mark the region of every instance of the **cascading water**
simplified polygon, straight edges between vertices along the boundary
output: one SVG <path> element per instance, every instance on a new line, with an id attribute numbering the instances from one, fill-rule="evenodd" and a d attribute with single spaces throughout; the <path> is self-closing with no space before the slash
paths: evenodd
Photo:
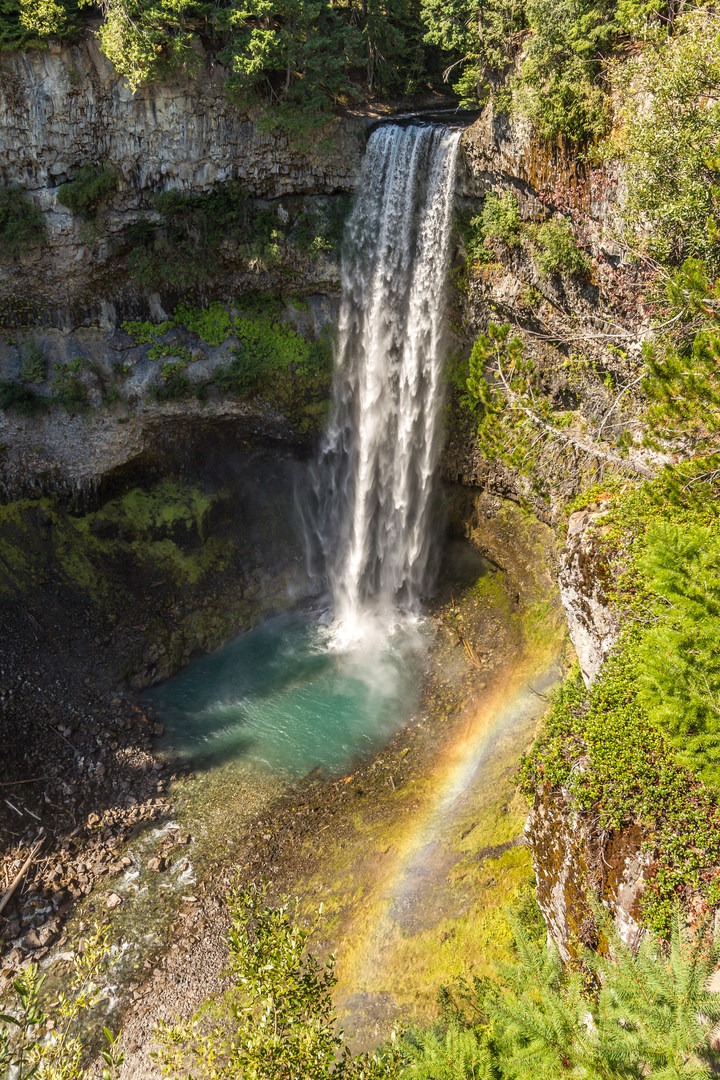
<path id="1" fill-rule="evenodd" d="M 367 620 L 384 619 L 399 609 L 414 611 L 427 584 L 433 560 L 432 504 L 440 434 L 442 348 L 453 192 L 460 133 L 441 126 L 422 124 L 404 126 L 380 126 L 369 139 L 354 209 L 348 223 L 343 251 L 342 292 L 332 414 L 315 480 L 319 505 L 317 530 L 333 597 L 335 639 L 346 645 L 362 637 Z"/>
<path id="2" fill-rule="evenodd" d="M 380 744 L 411 715 L 417 700 L 423 636 L 412 620 L 398 620 L 398 612 L 414 612 L 426 587 L 433 562 L 432 501 L 440 435 L 442 344 L 452 202 L 459 133 L 438 125 L 382 126 L 371 136 L 344 247 L 342 295 L 332 417 L 315 473 L 314 534 L 333 593 L 334 619 L 329 631 L 307 612 L 271 619 L 214 654 L 197 661 L 152 694 L 174 747 L 207 764 L 231 759 L 298 776 L 319 765 L 334 773 Z M 401 621 L 403 633 L 389 633 Z"/>

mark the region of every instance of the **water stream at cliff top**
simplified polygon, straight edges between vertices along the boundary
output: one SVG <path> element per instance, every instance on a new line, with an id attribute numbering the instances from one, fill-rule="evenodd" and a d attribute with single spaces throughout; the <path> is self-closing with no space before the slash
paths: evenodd
<path id="1" fill-rule="evenodd" d="M 452 203 L 460 133 L 434 124 L 387 125 L 371 134 L 343 244 L 342 287 L 331 418 L 314 473 L 313 496 L 305 514 L 312 565 L 330 589 L 331 603 L 324 617 L 295 614 L 272 619 L 212 655 L 195 662 L 152 694 L 174 748 L 206 764 L 234 758 L 298 776 L 318 765 L 335 774 L 382 743 L 411 716 L 417 702 L 425 639 L 417 614 L 436 567 L 435 476 L 440 443 L 445 285 L 449 261 Z"/>

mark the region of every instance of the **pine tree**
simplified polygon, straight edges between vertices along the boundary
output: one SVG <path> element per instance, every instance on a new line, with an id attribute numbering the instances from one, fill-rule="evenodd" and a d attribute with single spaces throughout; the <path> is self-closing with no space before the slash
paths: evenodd
<path id="1" fill-rule="evenodd" d="M 649 716 L 668 736 L 680 759 L 709 783 L 720 780 L 720 532 L 717 526 L 655 524 L 649 529 L 646 538 L 646 551 L 639 563 L 652 599 L 647 626 L 639 638 L 637 650 L 640 689 L 639 697 Z"/>
<path id="2" fill-rule="evenodd" d="M 636 953 L 623 944 L 618 935 L 610 930 L 613 960 L 603 960 L 596 964 L 602 983 L 597 1012 L 603 1012 L 613 1032 L 611 1043 L 616 1053 L 642 1063 L 642 1075 L 658 1080 L 699 1080 L 715 1075 L 714 1065 L 719 1063 L 718 1053 L 712 1049 L 712 1031 L 720 1020 L 720 994 L 708 990 L 709 980 L 720 964 L 720 949 L 705 928 L 691 934 L 679 909 L 675 915 L 669 947 L 665 948 L 651 936 L 645 937 Z"/>

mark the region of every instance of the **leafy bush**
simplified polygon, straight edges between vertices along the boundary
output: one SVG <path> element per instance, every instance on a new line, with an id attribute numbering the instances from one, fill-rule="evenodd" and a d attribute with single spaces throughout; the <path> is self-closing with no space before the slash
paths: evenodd
<path id="1" fill-rule="evenodd" d="M 134 339 L 135 344 L 139 345 L 157 341 L 172 325 L 170 321 L 166 321 L 159 323 L 153 323 L 148 321 L 132 320 L 127 320 L 122 323 L 122 329 Z"/>
<path id="2" fill-rule="evenodd" d="M 231 970 L 236 984 L 218 1000 L 209 1002 L 191 1020 L 171 1025 L 161 1023 L 157 1029 L 158 1055 L 165 1075 L 178 1076 L 191 1073 L 212 1080 L 233 1076 L 256 1077 L 265 1080 L 285 1080 L 289 1077 L 346 1080 L 390 1080 L 391 1074 L 382 1058 L 363 1055 L 353 1058 L 336 1026 L 331 994 L 336 981 L 332 957 L 322 965 L 309 950 L 311 932 L 301 927 L 295 911 L 285 904 L 275 909 L 267 907 L 265 890 L 252 886 L 233 890 L 230 896 L 231 926 L 229 936 Z"/>
<path id="3" fill-rule="evenodd" d="M 103 996 L 101 984 L 110 966 L 111 957 L 106 929 L 98 928 L 73 955 L 72 967 L 66 981 L 66 988 L 49 1003 L 43 1000 L 43 987 L 46 976 L 40 972 L 36 963 L 28 965 L 13 982 L 11 999 L 0 1019 L 0 1070 L 4 1076 L 11 1076 L 16 1080 L 28 1080 L 32 1077 L 54 1080 L 83 1080 L 89 1075 L 83 1063 L 89 1051 L 82 1038 L 83 1025 Z M 104 1063 L 103 1080 L 113 1080 L 125 1057 L 119 1050 L 117 1038 L 106 1026 L 103 1030 L 104 1046 L 100 1053 Z"/>
<path id="4" fill-rule="evenodd" d="M 16 258 L 29 248 L 42 242 L 45 231 L 44 219 L 41 210 L 21 187 L 0 187 L 0 258 Z"/>
<path id="5" fill-rule="evenodd" d="M 648 530 L 638 567 L 648 591 L 655 599 L 656 619 L 645 630 L 638 643 L 637 655 L 641 672 L 638 698 L 653 722 L 666 733 L 680 760 L 709 782 L 720 787 L 720 523 L 711 526 L 658 524 Z"/>
<path id="6" fill-rule="evenodd" d="M 274 210 L 254 207 L 238 183 L 231 182 L 218 185 L 206 193 L 191 193 L 172 190 L 155 196 L 155 205 L 162 218 L 160 225 L 145 221 L 134 224 L 124 233 L 130 271 L 142 285 L 168 285 L 182 289 L 192 288 L 221 272 L 223 253 L 228 247 L 241 257 L 247 259 L 262 259 L 270 245 L 276 222 Z"/>
<path id="7" fill-rule="evenodd" d="M 667 740 L 653 725 L 640 700 L 641 667 L 637 653 L 637 638 L 631 634 L 606 662 L 601 675 L 588 694 L 577 672 L 559 694 L 524 768 L 524 785 L 528 794 L 545 786 L 568 788 L 579 808 L 595 815 L 599 829 L 614 830 L 639 821 L 648 831 L 651 862 L 642 901 L 642 922 L 661 935 L 668 932 L 674 903 L 698 892 L 710 906 L 720 902 L 720 809 L 712 793 L 679 764 Z M 583 759 L 583 770 L 573 768 L 578 760 Z"/>
<path id="8" fill-rule="evenodd" d="M 214 380 L 222 390 L 244 397 L 260 396 L 278 408 L 301 430 L 315 428 L 322 417 L 318 415 L 316 406 L 325 400 L 328 393 L 332 358 L 331 344 L 328 338 L 310 343 L 287 324 L 275 321 L 267 316 L 250 316 L 235 319 L 234 330 L 242 345 L 229 365 L 217 372 Z"/>
<path id="9" fill-rule="evenodd" d="M 308 138 L 317 140 L 320 128 L 333 118 L 335 106 L 377 93 L 400 95 L 425 91 L 429 84 L 441 85 L 443 66 L 435 48 L 426 49 L 423 39 L 425 29 L 413 2 L 401 0 L 350 7 L 323 0 L 255 0 L 251 3 L 227 0 L 211 5 L 202 0 L 108 0 L 102 6 L 103 19 L 97 32 L 102 50 L 133 89 L 183 71 L 194 75 L 202 69 L 202 45 L 213 49 L 228 72 L 227 91 L 244 108 L 262 106 L 261 124 L 287 132 L 296 142 Z M 0 0 L 0 46 L 13 47 L 45 44 L 49 38 L 71 38 L 83 28 L 86 6 L 79 0 Z"/>
<path id="10" fill-rule="evenodd" d="M 609 55 L 615 42 L 616 30 L 611 15 L 614 5 L 606 0 L 558 0 L 528 0 L 526 9 L 528 22 L 533 31 L 526 50 L 513 106 L 531 119 L 542 136 L 551 140 L 562 136 L 578 144 L 596 139 L 605 132 L 608 122 L 607 96 L 598 80 L 602 69 L 602 58 Z"/>
<path id="11" fill-rule="evenodd" d="M 477 442 L 484 456 L 491 460 L 501 460 L 522 472 L 530 471 L 540 441 L 562 422 L 563 414 L 555 414 L 547 398 L 534 392 L 535 373 L 533 361 L 525 355 L 522 338 L 511 335 L 510 325 L 490 323 L 486 332 L 478 335 L 470 354 L 464 393 L 460 399 L 460 404 L 471 412 L 477 424 Z"/>
<path id="12" fill-rule="evenodd" d="M 642 906 L 645 923 L 659 930 L 665 929 L 676 898 L 698 891 L 708 903 L 720 903 L 720 812 L 717 796 L 697 779 L 720 791 L 720 715 L 717 708 L 720 679 L 718 656 L 718 606 L 720 594 L 720 501 L 718 497 L 719 470 L 710 462 L 698 462 L 676 469 L 668 469 L 656 480 L 617 498 L 603 519 L 603 539 L 616 587 L 616 602 L 627 623 L 624 637 L 588 693 L 579 680 L 572 681 L 559 697 L 526 767 L 527 786 L 568 786 L 580 807 L 596 814 L 600 828 L 614 829 L 637 820 L 647 828 L 653 863 Z M 572 767 L 580 757 L 586 763 L 581 771 Z"/>
<path id="13" fill-rule="evenodd" d="M 445 75 L 454 74 L 453 91 L 459 96 L 461 105 L 472 108 L 485 101 L 491 88 L 496 87 L 511 66 L 516 49 L 517 37 L 526 25 L 525 0 L 483 0 L 482 7 L 474 0 L 421 0 L 421 16 L 426 28 L 426 41 L 442 50 L 445 56 L 456 59 Z"/>
<path id="14" fill-rule="evenodd" d="M 46 37 L 62 37 L 68 30 L 69 26 L 68 13 L 66 8 L 55 0 L 23 0 L 21 20 L 24 27 L 29 31 L 41 38 Z"/>
<path id="15" fill-rule="evenodd" d="M 120 75 L 126 78 L 132 88 L 164 78 L 183 68 L 191 73 L 200 68 L 200 57 L 192 45 L 196 39 L 196 27 L 207 22 L 207 10 L 202 3 L 194 0 L 177 0 L 172 4 L 166 4 L 159 0 L 107 0 L 103 7 L 104 19 L 97 33 L 102 50 Z"/>
<path id="16" fill-rule="evenodd" d="M 679 270 L 665 281 L 664 300 L 660 307 L 660 318 L 665 327 L 644 343 L 643 353 L 648 372 L 642 386 L 650 400 L 647 418 L 652 440 L 680 438 L 687 451 L 707 453 L 710 447 L 717 446 L 720 423 L 720 283 L 709 280 L 706 266 L 698 260 L 687 260 Z"/>
<path id="17" fill-rule="evenodd" d="M 706 931 L 691 935 L 677 915 L 672 920 L 669 949 L 648 936 L 635 954 L 622 943 L 607 919 L 602 928 L 612 947 L 612 958 L 584 954 L 585 971 L 563 967 L 543 934 L 539 936 L 515 915 L 513 929 L 518 960 L 498 973 L 498 981 L 480 980 L 443 990 L 444 1024 L 434 1031 L 413 1031 L 380 1054 L 352 1056 L 335 1026 L 331 995 L 335 981 L 332 960 L 323 967 L 308 951 L 310 933 L 300 928 L 287 905 L 270 910 L 262 891 L 250 886 L 231 895 L 231 963 L 236 985 L 219 1001 L 208 1002 L 189 1022 L 159 1026 L 160 1060 L 166 1076 L 192 1074 L 210 1080 L 233 1076 L 280 1080 L 287 1077 L 348 1080 L 552 1080 L 565 1075 L 610 1080 L 638 1080 L 646 1075 L 691 1080 L 711 1074 L 713 1029 L 720 1016 L 720 995 L 706 988 L 720 957 L 720 950 Z"/>
<path id="18" fill-rule="evenodd" d="M 483 237 L 487 240 L 499 240 L 511 248 L 516 247 L 520 244 L 522 223 L 517 198 L 510 192 L 505 192 L 500 196 L 490 192 L 486 197 L 481 217 Z"/>
<path id="19" fill-rule="evenodd" d="M 439 1077 L 473 1077 L 477 1080 L 556 1080 L 562 1076 L 612 1080 L 638 1080 L 642 1077 L 671 1077 L 687 1080 L 710 1075 L 714 1057 L 712 1030 L 720 1011 L 720 995 L 707 989 L 709 977 L 720 953 L 708 932 L 691 935 L 677 916 L 673 920 L 670 948 L 666 950 L 649 936 L 635 953 L 622 943 L 608 919 L 603 920 L 603 933 L 610 941 L 612 958 L 584 954 L 585 971 L 562 967 L 553 949 L 533 938 L 516 919 L 514 929 L 518 960 L 504 971 L 499 985 L 476 980 L 473 988 L 461 987 L 447 1000 L 453 1011 L 442 1043 L 435 1037 L 433 1061 L 427 1053 L 429 1039 L 421 1038 L 421 1058 L 406 1075 L 413 1080 L 435 1080 Z"/>
<path id="20" fill-rule="evenodd" d="M 590 269 L 590 260 L 579 248 L 571 224 L 565 219 L 549 221 L 538 227 L 534 234 L 534 243 L 536 247 L 535 261 L 541 274 L 547 276 L 562 274 L 579 277 L 586 276 Z"/>
<path id="21" fill-rule="evenodd" d="M 160 374 L 161 382 L 155 389 L 155 397 L 160 401 L 181 400 L 192 396 L 195 389 L 187 373 L 187 361 L 181 359 L 165 362 L 162 366 Z"/>
<path id="22" fill-rule="evenodd" d="M 95 165 L 89 163 L 80 167 L 74 180 L 63 184 L 58 191 L 58 202 L 69 209 L 72 213 L 87 219 L 92 218 L 107 199 L 118 189 L 118 172 L 111 164 Z"/>
<path id="23" fill-rule="evenodd" d="M 232 317 L 225 307 L 218 303 L 212 303 L 207 307 L 196 309 L 186 305 L 179 305 L 175 310 L 172 322 L 176 325 L 182 325 L 188 330 L 198 335 L 202 341 L 211 346 L 220 346 L 233 332 L 233 321 Z"/>
<path id="24" fill-rule="evenodd" d="M 54 400 L 69 411 L 80 411 L 88 404 L 88 389 L 80 376 L 87 368 L 87 361 L 77 357 L 74 361 L 56 364 L 51 385 L 51 393 Z"/>
<path id="25" fill-rule="evenodd" d="M 34 415 L 47 408 L 47 401 L 22 382 L 0 379 L 0 409 L 13 411 L 26 415 Z"/>

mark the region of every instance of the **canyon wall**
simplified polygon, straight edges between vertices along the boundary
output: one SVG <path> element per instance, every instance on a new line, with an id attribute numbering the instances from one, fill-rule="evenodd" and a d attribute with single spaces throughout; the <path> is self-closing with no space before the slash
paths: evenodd
<path id="1" fill-rule="evenodd" d="M 116 328 L 129 313 L 163 319 L 184 290 L 134 277 L 128 260 L 133 226 L 163 227 L 153 196 L 170 190 L 199 195 L 232 183 L 247 201 L 249 222 L 270 209 L 280 234 L 278 257 L 264 261 L 228 238 L 217 250 L 219 270 L 185 290 L 199 302 L 266 290 L 310 297 L 311 316 L 300 326 L 296 310 L 284 312 L 312 340 L 331 319 L 338 279 L 337 251 L 300 254 L 288 238 L 302 214 L 322 212 L 353 190 L 371 118 L 340 116 L 315 141 L 299 144 L 280 132 L 263 130 L 226 97 L 223 70 L 206 56 L 201 77 L 132 91 L 114 72 L 91 36 L 74 46 L 4 56 L 0 60 L 0 184 L 22 186 L 42 212 L 46 236 L 14 260 L 0 256 L 0 324 L 36 328 L 6 335 L 0 350 L 0 378 L 18 379 L 30 339 L 61 365 L 81 356 L 93 370 L 86 376 L 93 412 L 3 417 L 1 461 L 6 497 L 72 489 L 87 494 L 130 475 L 133 462 L 147 462 L 162 439 L 175 436 L 191 445 L 218 425 L 231 426 L 242 443 L 298 449 L 297 432 L 273 409 L 218 397 L 159 404 L 152 400 L 154 343 L 139 345 Z M 645 315 L 635 306 L 634 270 L 626 264 L 614 214 L 620 180 L 611 170 L 581 166 L 566 149 L 538 144 L 524 125 L 493 116 L 489 109 L 465 132 L 458 184 L 459 207 L 468 216 L 479 214 L 488 191 L 513 193 L 528 227 L 556 213 L 570 218 L 593 266 L 583 280 L 540 272 L 529 245 L 495 249 L 495 257 L 472 269 L 455 290 L 455 345 L 464 352 L 490 321 L 509 321 L 520 335 L 549 403 L 572 414 L 589 435 L 546 439 L 520 464 L 502 456 L 491 462 L 479 448 L 472 420 L 451 406 L 443 470 L 445 480 L 461 484 L 492 518 L 497 496 L 521 503 L 565 539 L 564 505 L 577 491 L 601 481 L 609 468 L 635 476 L 649 475 L 648 459 L 632 447 L 621 454 L 616 444 L 621 435 L 641 432 L 632 392 L 617 398 L 616 384 L 629 366 L 638 368 Z M 543 913 L 563 956 L 579 941 L 592 942 L 586 895 L 589 888 L 603 897 L 629 941 L 637 934 L 636 905 L 642 881 L 641 834 L 600 838 L 566 799 L 537 800 L 528 826 Z M 593 679 L 617 632 L 597 559 L 592 526 L 602 517 L 599 506 L 571 519 L 568 542 L 559 558 L 561 591 L 570 629 L 586 680 Z M 58 200 L 59 193 L 86 165 L 113 169 L 117 186 L 89 217 L 73 213 Z M 111 380 L 114 362 L 133 367 L 133 399 L 95 412 L 96 381 Z M 141 682 L 166 674 L 192 651 L 192 629 L 158 658 L 142 653 Z M 192 355 L 191 375 L 208 375 L 225 363 L 234 341 Z M 201 639 L 206 648 L 220 641 L 242 605 L 238 600 L 224 624 Z M 184 355 L 198 343 L 186 334 L 177 344 Z M 173 357 L 172 342 L 163 337 L 163 358 Z M 622 345 L 622 353 L 607 348 L 610 339 Z M 462 239 L 458 238 L 458 266 L 463 262 Z M 254 566 L 246 574 L 252 589 Z"/>
<path id="2" fill-rule="evenodd" d="M 185 78 L 132 91 L 100 52 L 91 33 L 76 45 L 2 55 L 0 62 L 0 185 L 24 187 L 43 214 L 45 238 L 12 261 L 0 257 L 0 321 L 7 325 L 40 320 L 62 326 L 97 321 L 110 325 L 117 321 L 116 307 L 148 306 L 146 292 L 129 278 L 122 261 L 128 229 L 142 221 L 151 226 L 160 220 L 152 196 L 165 191 L 202 193 L 232 181 L 251 203 L 250 217 L 272 200 L 335 196 L 352 190 L 364 147 L 367 119 L 348 115 L 338 118 L 314 138 L 292 140 L 286 133 L 263 130 L 224 92 L 226 73 L 209 55 L 202 58 L 202 69 L 193 80 Z M 74 214 L 58 200 L 59 191 L 86 166 L 112 169 L 117 188 L 88 216 Z M 224 253 L 225 293 L 276 284 L 277 274 L 261 274 L 229 246 Z M 316 284 L 329 276 L 326 264 L 305 269 L 308 280 Z"/>

